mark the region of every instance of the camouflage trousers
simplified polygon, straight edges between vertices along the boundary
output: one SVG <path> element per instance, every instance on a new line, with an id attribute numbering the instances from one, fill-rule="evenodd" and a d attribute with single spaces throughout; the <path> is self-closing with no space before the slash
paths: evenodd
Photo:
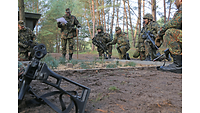
<path id="1" fill-rule="evenodd" d="M 18 76 L 22 75 L 25 70 L 25 66 L 20 62 L 18 60 Z"/>
<path id="2" fill-rule="evenodd" d="M 137 50 L 133 53 L 133 57 L 136 58 L 140 57 L 140 60 L 145 60 L 146 56 L 145 58 L 145 51 L 142 51 L 138 48 L 135 49 Z"/>
<path id="3" fill-rule="evenodd" d="M 73 47 L 75 43 L 73 38 L 66 38 L 68 39 L 61 38 L 62 52 L 62 54 L 66 54 L 67 52 L 66 48 L 67 44 L 68 41 L 68 46 L 69 54 L 73 54 Z"/>
<path id="4" fill-rule="evenodd" d="M 131 48 L 128 46 L 119 46 L 121 47 L 117 47 L 118 55 L 119 55 L 119 59 L 123 59 L 123 58 L 126 54 L 126 52 Z"/>
<path id="5" fill-rule="evenodd" d="M 168 47 L 170 52 L 172 53 L 170 54 L 178 55 L 182 55 L 182 30 L 171 28 L 173 29 L 168 29 L 165 33 L 164 38 L 163 36 L 164 41 L 166 41 Z"/>
<path id="6" fill-rule="evenodd" d="M 107 48 L 108 55 L 110 55 L 111 57 L 112 53 L 112 45 L 109 45 Z M 103 56 L 102 55 L 104 52 L 104 50 L 99 47 L 97 47 L 97 51 L 99 52 L 99 56 Z"/>
<path id="7" fill-rule="evenodd" d="M 151 56 L 151 59 L 153 59 L 157 57 L 156 53 L 156 49 L 154 48 L 153 47 L 153 46 L 149 40 L 145 40 L 144 42 L 145 46 L 145 56 Z"/>

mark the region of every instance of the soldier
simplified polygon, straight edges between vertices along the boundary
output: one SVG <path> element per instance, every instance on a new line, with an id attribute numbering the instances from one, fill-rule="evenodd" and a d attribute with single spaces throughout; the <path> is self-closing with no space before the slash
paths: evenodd
<path id="1" fill-rule="evenodd" d="M 126 59 L 130 60 L 130 58 L 128 54 L 129 53 L 126 53 L 130 48 L 129 40 L 125 37 L 128 35 L 124 32 L 122 32 L 120 27 L 116 27 L 115 32 L 116 30 L 116 34 L 114 36 L 114 40 L 111 42 L 107 43 L 107 47 L 109 45 L 117 44 L 115 43 L 119 44 L 117 46 L 117 50 L 119 54 L 119 59 Z"/>
<path id="2" fill-rule="evenodd" d="M 76 31 L 78 30 L 75 27 L 75 26 L 79 28 L 80 26 L 81 28 L 81 26 L 75 16 L 71 15 L 71 12 L 69 8 L 67 8 L 65 13 L 66 13 L 63 17 L 67 22 L 66 24 L 59 22 L 57 24 L 60 29 L 61 27 L 61 37 L 62 53 L 63 57 L 65 58 L 67 50 L 66 52 L 66 50 L 67 40 L 68 42 L 69 56 L 69 60 L 73 59 L 72 58 L 73 52 L 73 47 L 75 43 L 73 38 L 77 36 L 78 35 Z"/>
<path id="3" fill-rule="evenodd" d="M 145 32 L 149 31 L 155 36 L 157 36 L 157 32 L 159 31 L 159 27 L 161 27 L 156 23 L 158 22 L 153 21 L 153 16 L 151 14 L 147 13 L 143 18 L 145 23 L 145 26 L 144 30 Z M 145 53 L 146 59 L 144 60 L 149 61 L 151 61 L 159 55 L 156 55 L 156 48 L 154 48 L 152 42 L 151 44 L 150 40 L 146 39 L 144 39 Z M 155 40 L 155 37 L 150 37 L 154 40 Z M 141 34 L 144 35 L 146 34 Z"/>
<path id="4" fill-rule="evenodd" d="M 182 0 L 175 0 L 175 4 L 178 10 L 178 11 L 175 12 L 173 19 L 168 22 L 161 27 L 157 37 L 155 41 L 155 42 L 159 42 L 164 39 L 166 42 L 169 49 L 171 55 L 173 59 L 173 63 L 167 66 L 160 66 L 160 70 L 166 71 L 177 72 L 182 72 Z"/>
<path id="5" fill-rule="evenodd" d="M 106 46 L 107 43 L 112 41 L 109 34 L 104 32 L 103 29 L 103 27 L 102 26 L 98 26 L 97 28 L 98 34 L 97 33 L 93 39 L 92 38 L 92 42 L 96 47 L 97 45 L 97 50 L 99 53 L 99 58 L 101 59 L 102 58 L 102 54 L 104 54 L 104 58 L 107 59 L 107 55 L 103 53 L 105 52 L 107 52 L 103 50 L 98 43 L 94 41 L 95 38 L 98 42 L 102 42 L 100 43 L 106 48 L 104 49 L 108 50 L 108 55 L 110 60 L 111 59 L 112 51 L 112 45 L 110 45 Z"/>
<path id="6" fill-rule="evenodd" d="M 136 46 L 136 50 L 133 55 L 134 58 L 138 58 L 140 55 L 140 60 L 145 60 L 146 56 L 145 58 L 145 51 L 144 40 L 141 36 L 142 33 L 143 35 L 145 26 L 145 21 L 143 21 L 143 26 L 138 38 L 138 45 Z"/>
<path id="7" fill-rule="evenodd" d="M 19 58 L 23 60 L 31 60 L 31 59 L 33 55 L 33 53 L 29 55 L 28 53 L 32 51 L 34 46 L 38 43 L 35 40 L 36 36 L 35 35 L 30 28 L 26 27 L 25 28 L 25 24 L 23 20 L 19 20 L 18 23 L 18 48 Z"/>

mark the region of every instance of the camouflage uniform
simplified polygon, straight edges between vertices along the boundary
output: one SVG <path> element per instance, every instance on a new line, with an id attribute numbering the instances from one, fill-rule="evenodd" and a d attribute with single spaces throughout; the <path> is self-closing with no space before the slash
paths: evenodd
<path id="1" fill-rule="evenodd" d="M 110 45 L 106 46 L 107 43 L 112 41 L 109 34 L 108 33 L 104 33 L 103 28 L 102 26 L 98 26 L 97 28 L 98 29 L 96 30 L 101 29 L 101 32 L 98 32 L 98 35 L 97 33 L 93 39 L 97 39 L 95 40 L 102 42 L 103 46 L 107 49 L 105 50 L 109 50 L 108 51 L 109 58 L 111 58 L 112 52 L 112 45 Z M 102 55 L 105 51 L 100 47 L 99 46 L 99 45 L 92 40 L 92 42 L 96 47 L 97 45 L 97 50 L 99 53 L 99 57 L 102 57 Z"/>
<path id="2" fill-rule="evenodd" d="M 18 76 L 22 75 L 25 70 L 25 66 L 20 62 L 18 60 Z"/>
<path id="3" fill-rule="evenodd" d="M 173 72 L 182 73 L 182 6 L 181 4 L 177 12 L 175 12 L 173 19 L 168 22 L 161 27 L 159 33 L 158 31 L 158 36 L 159 36 L 156 40 L 157 43 L 157 40 L 164 40 L 162 39 L 163 37 L 165 42 L 166 41 L 171 55 L 173 58 L 173 63 L 167 66 L 160 66 L 160 70 L 165 71 L 169 71 Z"/>
<path id="4" fill-rule="evenodd" d="M 140 59 L 143 60 L 146 58 L 146 60 L 149 59 L 147 60 L 151 60 L 157 57 L 156 53 L 156 49 L 154 48 L 152 43 L 150 42 L 151 41 L 145 38 L 141 38 L 145 35 L 145 32 L 149 31 L 155 36 L 157 36 L 157 32 L 159 31 L 159 24 L 158 26 L 157 22 L 153 21 L 149 21 L 149 23 L 147 25 L 143 26 L 143 27 L 139 36 L 138 41 L 139 42 L 138 47 L 136 50 L 136 51 L 133 56 L 134 57 L 136 58 L 137 57 L 140 55 Z M 148 13 L 142 18 L 145 19 L 153 20 L 153 16 L 151 14 Z M 155 40 L 154 38 L 156 37 L 153 37 L 153 40 Z M 143 23 L 144 25 L 144 22 Z"/>
<path id="5" fill-rule="evenodd" d="M 143 27 L 140 33 L 138 40 L 138 45 L 136 46 L 136 50 L 133 55 L 134 58 L 138 58 L 140 55 L 140 60 L 145 60 L 146 56 L 145 58 L 145 51 L 144 40 L 141 36 L 142 33 L 143 35 L 144 31 L 144 27 Z"/>
<path id="6" fill-rule="evenodd" d="M 173 19 L 161 27 L 158 35 L 161 37 L 164 35 L 163 39 L 166 41 L 171 54 L 180 55 L 182 55 L 182 6 L 180 6 L 180 7 L 176 13 L 174 15 Z"/>
<path id="7" fill-rule="evenodd" d="M 18 46 L 19 58 L 25 60 L 30 60 L 31 57 L 28 56 L 28 52 L 31 52 L 33 48 L 33 46 L 37 44 L 37 42 L 35 40 L 36 36 L 35 35 L 30 28 L 26 27 L 25 28 L 24 23 L 21 19 L 18 23 L 20 26 L 24 26 L 24 27 L 24 28 L 20 30 L 18 27 Z M 26 44 L 31 40 L 33 41 L 32 45 L 33 45 L 32 47 Z"/>
<path id="8" fill-rule="evenodd" d="M 117 46 L 117 50 L 119 54 L 119 59 L 125 59 L 126 55 L 126 53 L 130 48 L 129 40 L 127 38 L 127 34 L 124 32 L 119 33 L 121 34 L 115 34 L 114 36 L 114 40 L 113 41 L 108 43 L 107 45 L 111 45 L 110 44 L 112 45 L 117 43 L 118 45 Z M 121 30 L 121 28 L 120 27 L 116 27 L 116 31 Z"/>
<path id="9" fill-rule="evenodd" d="M 73 57 L 72 56 L 73 52 L 73 47 L 75 43 L 73 38 L 77 36 L 78 34 L 77 35 L 76 30 L 78 29 L 74 28 L 76 24 L 77 27 L 81 27 L 81 24 L 80 26 L 78 19 L 77 21 L 76 17 L 70 14 L 68 17 L 66 13 L 63 17 L 67 22 L 66 24 L 63 24 L 59 22 L 57 23 L 59 28 L 61 28 L 61 37 L 62 53 L 65 58 L 65 56 L 67 51 L 66 50 L 66 46 L 68 41 L 69 56 Z M 70 9 L 68 8 L 67 7 L 66 12 L 70 12 Z"/>

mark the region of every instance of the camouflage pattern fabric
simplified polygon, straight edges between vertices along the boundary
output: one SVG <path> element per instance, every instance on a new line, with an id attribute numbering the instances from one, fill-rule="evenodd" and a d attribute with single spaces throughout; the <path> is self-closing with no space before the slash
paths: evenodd
<path id="1" fill-rule="evenodd" d="M 128 41 L 126 36 L 128 35 L 124 32 L 119 33 L 121 34 L 115 34 L 114 36 L 114 40 L 108 44 L 111 44 L 112 45 L 117 43 L 118 45 L 117 46 L 117 50 L 119 55 L 119 59 L 123 59 L 124 55 L 126 55 L 126 53 L 130 48 L 129 39 Z"/>
<path id="2" fill-rule="evenodd" d="M 75 43 L 74 44 L 74 39 L 72 39 L 78 35 L 76 32 L 76 28 L 73 28 L 76 26 L 74 25 L 79 26 L 80 26 L 79 22 L 76 18 L 75 16 L 71 15 L 69 16 L 65 15 L 62 17 L 66 19 L 65 20 L 69 23 L 65 24 L 57 23 L 59 28 L 61 28 L 61 40 L 62 50 L 62 54 L 66 54 L 67 50 L 66 52 L 67 40 L 69 44 L 68 48 L 69 50 L 69 54 L 73 54 L 73 47 Z"/>
<path id="3" fill-rule="evenodd" d="M 145 25 L 144 30 L 141 34 L 139 38 L 139 47 L 140 51 L 145 51 L 145 54 L 146 55 L 141 55 L 144 57 L 145 56 L 145 57 L 149 55 L 151 56 L 151 59 L 153 59 L 157 57 L 156 54 L 156 49 L 152 47 L 154 46 L 152 44 L 148 39 L 144 39 L 143 40 L 142 35 L 144 35 L 145 30 L 146 32 L 149 31 L 155 36 L 157 36 L 157 32 L 158 32 L 160 27 L 157 22 L 151 21 L 150 22 L 148 25 Z M 155 40 L 155 37 L 152 39 Z M 143 53 L 144 53 L 144 52 L 140 52 Z M 141 58 L 143 59 L 145 58 Z"/>
<path id="4" fill-rule="evenodd" d="M 110 45 L 106 46 L 107 43 L 110 42 L 111 42 L 110 35 L 108 33 L 104 33 L 102 29 L 102 32 L 97 34 L 96 34 L 94 38 L 98 41 L 102 42 L 102 43 L 104 46 L 104 48 L 105 46 L 108 51 L 108 55 L 112 55 L 112 45 Z M 101 56 L 104 52 L 104 50 L 100 47 L 98 47 L 100 46 L 93 43 L 96 47 L 97 45 L 97 51 L 99 52 L 99 56 Z"/>
<path id="5" fill-rule="evenodd" d="M 28 52 L 31 52 L 32 50 L 32 48 L 25 44 L 30 40 L 32 40 L 34 44 L 38 44 L 37 43 L 35 40 L 36 36 L 35 35 L 30 28 L 26 27 L 24 27 L 24 28 L 20 30 L 18 27 L 18 47 L 19 57 L 22 59 L 28 60 Z"/>
<path id="6" fill-rule="evenodd" d="M 73 38 L 66 39 L 62 38 L 61 38 L 62 52 L 62 54 L 66 54 L 67 53 L 66 46 L 68 41 L 68 44 L 69 54 L 73 54 L 73 48 L 75 43 Z"/>
<path id="7" fill-rule="evenodd" d="M 20 62 L 18 60 L 18 76 L 22 75 L 25 70 L 25 66 Z"/>
<path id="8" fill-rule="evenodd" d="M 162 38 L 162 35 L 165 42 L 166 41 L 170 52 L 172 53 L 170 54 L 181 55 L 182 55 L 182 5 L 181 5 L 178 10 L 179 11 L 175 12 L 173 19 L 168 22 L 161 27 L 159 33 L 158 31 L 158 35 Z"/>

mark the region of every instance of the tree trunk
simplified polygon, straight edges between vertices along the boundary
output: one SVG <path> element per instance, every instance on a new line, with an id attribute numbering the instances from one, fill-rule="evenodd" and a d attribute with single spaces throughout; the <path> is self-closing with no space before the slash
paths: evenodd
<path id="1" fill-rule="evenodd" d="M 25 18 L 24 5 L 24 0 L 18 0 L 18 4 L 19 12 L 19 20 L 23 20 L 25 23 Z"/>
<path id="2" fill-rule="evenodd" d="M 164 6 L 164 23 L 166 23 L 166 9 L 165 0 L 163 0 Z"/>
<path id="3" fill-rule="evenodd" d="M 130 9 L 129 0 L 127 0 L 128 6 L 129 18 L 131 30 L 131 36 L 134 37 L 133 31 L 131 18 L 131 14 Z M 135 41 L 133 38 L 133 46 Z"/>
<path id="4" fill-rule="evenodd" d="M 141 0 L 138 0 L 138 23 L 139 27 L 138 32 L 142 31 L 141 30 Z"/>
<path id="5" fill-rule="evenodd" d="M 133 45 L 135 48 L 136 40 L 137 31 L 138 27 L 139 19 L 138 17 L 137 21 L 134 34 L 134 39 L 133 37 L 134 43 Z"/>
<path id="6" fill-rule="evenodd" d="M 156 0 L 151 0 L 151 4 L 152 10 L 153 21 L 156 21 Z"/>
<path id="7" fill-rule="evenodd" d="M 123 33 L 124 31 L 125 19 L 125 12 L 123 12 Z"/>
<path id="8" fill-rule="evenodd" d="M 118 17 L 119 11 L 119 7 L 117 7 L 117 15 L 116 26 L 119 27 L 119 15 Z M 117 0 L 117 4 L 118 4 L 118 0 Z"/>
<path id="9" fill-rule="evenodd" d="M 111 35 L 112 35 L 113 27 L 114 18 L 115 8 L 115 0 L 113 0 L 113 11 L 111 23 L 110 34 Z"/>
<path id="10" fill-rule="evenodd" d="M 143 0 L 143 17 L 145 14 L 145 0 Z"/>
<path id="11" fill-rule="evenodd" d="M 104 8 L 103 9 L 103 17 L 104 27 L 104 31 L 106 31 L 106 26 L 105 15 Z M 104 6 L 104 0 L 102 0 L 102 5 Z"/>
<path id="12" fill-rule="evenodd" d="M 100 11 L 98 9 L 99 5 L 98 0 L 96 0 L 96 4 L 97 14 L 98 21 L 97 22 L 98 25 L 101 25 L 100 16 Z"/>
<path id="13" fill-rule="evenodd" d="M 125 2 L 125 0 L 123 0 L 124 6 L 124 11 L 126 19 L 126 23 L 127 31 L 127 38 L 129 41 L 128 30 L 128 21 L 126 9 Z"/>
<path id="14" fill-rule="evenodd" d="M 170 4 L 169 9 L 168 17 L 167 21 L 169 21 L 171 10 L 172 0 L 170 0 Z"/>
<path id="15" fill-rule="evenodd" d="M 93 17 L 92 15 L 93 20 L 92 18 L 93 24 L 93 38 L 95 34 L 95 17 L 94 4 L 94 0 L 92 0 L 92 5 Z M 94 51 L 94 45 L 92 43 L 92 51 Z"/>

